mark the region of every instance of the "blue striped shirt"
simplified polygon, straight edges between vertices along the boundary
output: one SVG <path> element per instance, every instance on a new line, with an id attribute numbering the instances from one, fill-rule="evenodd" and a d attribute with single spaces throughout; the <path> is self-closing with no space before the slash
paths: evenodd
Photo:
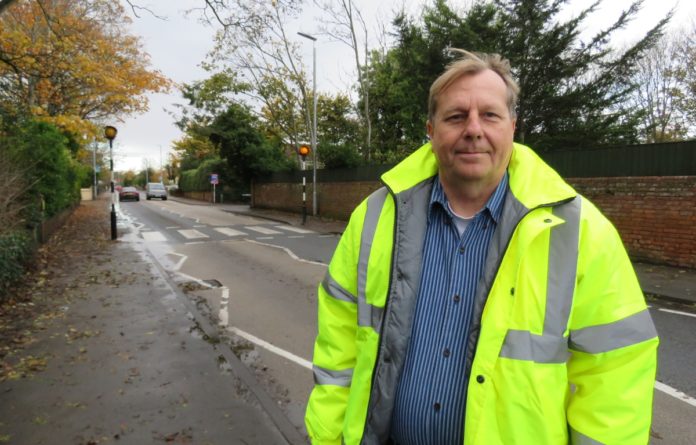
<path id="1" fill-rule="evenodd" d="M 456 228 L 439 178 L 435 179 L 431 195 L 427 225 L 424 243 L 421 281 L 416 304 L 411 337 L 397 389 L 391 431 L 392 440 L 400 445 L 447 445 L 463 443 L 464 415 L 468 377 L 465 373 L 466 351 L 476 289 L 484 266 L 489 244 L 501 214 L 508 183 L 507 172 L 483 209 L 474 217 L 460 236 Z"/>

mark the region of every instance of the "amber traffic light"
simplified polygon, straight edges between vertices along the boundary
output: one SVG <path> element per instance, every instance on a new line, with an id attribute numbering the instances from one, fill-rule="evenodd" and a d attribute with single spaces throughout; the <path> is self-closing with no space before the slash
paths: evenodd
<path id="1" fill-rule="evenodd" d="M 298 154 L 304 158 L 311 153 L 311 148 L 307 145 L 300 145 L 298 148 Z"/>

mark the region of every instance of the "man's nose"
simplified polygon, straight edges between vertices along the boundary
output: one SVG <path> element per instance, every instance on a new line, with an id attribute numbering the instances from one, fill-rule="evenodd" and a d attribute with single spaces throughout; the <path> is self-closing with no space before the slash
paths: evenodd
<path id="1" fill-rule="evenodd" d="M 482 137 L 482 130 L 480 118 L 477 113 L 470 113 L 466 121 L 462 136 L 467 139 L 478 139 Z"/>

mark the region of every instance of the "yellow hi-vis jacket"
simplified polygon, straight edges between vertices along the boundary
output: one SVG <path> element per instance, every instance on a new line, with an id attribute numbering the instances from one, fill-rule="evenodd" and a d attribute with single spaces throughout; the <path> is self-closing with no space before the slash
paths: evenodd
<path id="1" fill-rule="evenodd" d="M 464 421 L 464 445 L 648 444 L 658 339 L 634 272 L 615 228 L 590 202 L 579 195 L 528 148 L 516 143 L 508 166 L 509 184 L 501 220 L 493 236 L 475 299 L 467 362 L 468 392 Z M 355 209 L 319 289 L 319 321 L 313 361 L 315 384 L 307 406 L 306 425 L 313 444 L 387 444 L 395 395 L 408 344 L 419 283 L 428 204 L 438 165 L 428 143 L 381 177 L 385 187 L 375 192 Z"/>

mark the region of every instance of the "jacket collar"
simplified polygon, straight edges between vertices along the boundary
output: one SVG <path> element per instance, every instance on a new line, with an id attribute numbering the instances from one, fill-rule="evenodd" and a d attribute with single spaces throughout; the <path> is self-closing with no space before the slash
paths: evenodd
<path id="1" fill-rule="evenodd" d="M 540 206 L 553 204 L 571 199 L 577 195 L 576 191 L 569 185 L 530 148 L 515 142 L 510 162 L 508 166 L 509 184 L 511 192 L 524 206 L 530 209 Z M 394 194 L 398 194 L 426 180 L 433 178 L 437 173 L 438 169 L 437 160 L 432 151 L 431 145 L 429 141 L 390 170 L 383 174 L 381 178 L 384 183 Z"/>

